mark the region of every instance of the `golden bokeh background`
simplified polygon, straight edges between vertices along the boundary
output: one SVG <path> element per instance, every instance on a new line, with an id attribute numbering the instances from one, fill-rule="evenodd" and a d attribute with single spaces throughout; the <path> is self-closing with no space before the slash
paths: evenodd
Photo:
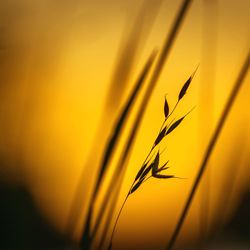
<path id="1" fill-rule="evenodd" d="M 2 180 L 13 185 L 25 185 L 31 193 L 37 206 L 43 215 L 58 231 L 65 233 L 71 203 L 84 166 L 91 150 L 95 149 L 95 156 L 84 181 L 84 188 L 91 186 L 93 173 L 114 122 L 147 58 L 155 48 L 160 50 L 182 0 L 161 1 L 116 0 L 104 1 L 29 0 L 17 1 L 1 1 L 0 8 L 0 149 L 2 163 L 0 170 Z M 204 0 L 198 1 L 194 0 L 165 65 L 149 104 L 133 148 L 119 202 L 120 205 L 156 136 L 163 119 L 163 106 L 165 93 L 172 107 L 173 107 L 181 87 L 199 63 L 199 69 L 185 98 L 179 107 L 176 116 L 183 114 L 195 106 L 194 110 L 164 144 L 167 148 L 163 155 L 163 160 L 170 160 L 170 173 L 187 179 L 150 180 L 132 196 L 128 200 L 120 219 L 115 237 L 115 245 L 125 245 L 132 248 L 156 248 L 166 245 L 191 187 L 207 144 L 249 48 L 250 1 L 246 0 Z M 211 159 L 208 172 L 195 199 L 181 234 L 179 244 L 184 244 L 185 240 L 194 240 L 199 237 L 201 216 L 200 217 L 201 202 L 209 189 L 209 201 L 206 209 L 209 228 L 224 223 L 236 207 L 243 191 L 249 188 L 249 85 L 250 78 L 248 74 Z M 114 69 L 126 55 L 132 64 L 130 73 L 125 71 L 125 75 L 114 75 Z M 138 44 L 132 59 L 122 52 L 131 35 Z M 117 82 L 117 96 L 107 96 L 113 79 Z M 78 230 L 70 236 L 79 240 L 82 221 L 79 217 Z M 125 84 L 119 92 L 119 76 Z M 230 195 L 225 205 L 222 201 L 229 191 Z M 142 18 L 137 19 L 139 13 L 143 13 Z"/>

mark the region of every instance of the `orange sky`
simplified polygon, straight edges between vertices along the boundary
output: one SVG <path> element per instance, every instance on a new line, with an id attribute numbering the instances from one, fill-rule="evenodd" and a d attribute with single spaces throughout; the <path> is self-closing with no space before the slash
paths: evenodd
<path id="1" fill-rule="evenodd" d="M 34 1 L 8 1 L 0 6 L 0 23 L 3 28 L 3 35 L 0 39 L 0 73 L 1 77 L 0 90 L 0 117 L 1 123 L 0 140 L 0 149 L 10 167 L 1 170 L 9 181 L 25 183 L 32 194 L 37 205 L 45 217 L 60 231 L 64 233 L 70 205 L 79 177 L 92 145 L 97 143 L 97 151 L 102 147 L 111 123 L 119 110 L 149 54 L 156 48 L 160 49 L 181 1 L 157 1 L 153 3 L 146 0 L 142 22 L 147 24 L 142 28 L 140 45 L 133 66 L 128 85 L 117 102 L 119 108 L 102 120 L 102 113 L 106 106 L 106 97 L 121 48 L 133 27 L 143 1 L 128 0 L 124 1 Z M 129 199 L 119 222 L 115 239 L 116 244 L 124 242 L 130 246 L 162 246 L 166 243 L 180 212 L 198 168 L 206 144 L 216 123 L 248 49 L 249 43 L 250 2 L 246 0 L 232 1 L 221 0 L 193 2 L 153 94 L 132 152 L 120 200 L 122 200 L 156 136 L 163 119 L 163 103 L 165 94 L 173 107 L 180 89 L 199 63 L 199 69 L 185 98 L 175 116 L 186 113 L 192 107 L 197 106 L 166 143 L 167 149 L 163 157 L 171 162 L 170 173 L 187 178 L 183 180 L 150 180 Z M 244 186 L 249 185 L 249 173 L 245 164 L 250 160 L 247 154 L 249 147 L 249 140 L 245 135 L 249 134 L 249 114 L 248 110 L 249 76 L 248 76 L 230 116 L 212 158 L 210 175 L 211 197 L 209 220 L 211 221 L 219 206 L 220 198 L 223 194 L 224 182 L 231 177 L 230 159 L 236 160 L 238 173 L 235 187 L 228 207 L 234 207 Z M 197 195 L 181 237 L 196 237 L 199 229 L 199 205 L 200 199 Z M 106 122 L 101 139 L 93 142 L 101 120 Z M 232 152 L 243 144 L 237 158 Z M 20 161 L 23 168 L 15 167 Z M 85 186 L 91 180 L 86 179 Z"/>

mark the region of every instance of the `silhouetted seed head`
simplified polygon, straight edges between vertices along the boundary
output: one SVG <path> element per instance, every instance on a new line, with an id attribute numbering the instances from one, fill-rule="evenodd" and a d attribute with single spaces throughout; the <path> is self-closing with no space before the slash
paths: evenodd
<path id="1" fill-rule="evenodd" d="M 168 179 L 176 177 L 173 175 L 165 175 L 159 174 L 155 174 L 154 176 L 155 178 L 164 179 Z"/>
<path id="2" fill-rule="evenodd" d="M 147 166 L 148 162 L 146 163 L 145 163 L 139 171 L 136 176 L 135 181 L 137 181 Z"/>
<path id="3" fill-rule="evenodd" d="M 194 72 L 188 79 L 183 86 L 179 94 L 178 101 L 180 101 L 186 93 L 187 90 L 195 74 L 198 69 L 199 65 L 198 65 Z"/>
<path id="4" fill-rule="evenodd" d="M 159 174 L 163 171 L 168 169 L 167 165 L 169 161 L 168 161 L 159 168 L 160 158 L 160 154 L 159 149 L 153 161 L 150 165 L 149 163 L 154 155 L 152 155 L 140 169 L 137 174 L 135 178 L 134 183 L 129 193 L 129 195 L 133 193 L 140 187 L 143 182 L 147 180 L 146 177 L 150 172 L 151 170 L 152 174 L 149 178 L 152 176 L 159 179 L 163 179 L 178 178 L 173 175 L 169 175 Z M 185 117 L 189 114 L 192 110 L 187 113 L 187 114 L 180 118 L 176 121 L 168 128 L 167 127 L 169 126 L 166 126 L 161 130 L 156 139 L 153 146 L 152 150 L 161 142 L 163 138 L 177 128 Z M 187 81 L 186 81 L 179 94 L 179 98 L 177 103 L 178 105 L 179 100 L 184 96 L 191 82 L 196 71 L 195 71 L 192 76 L 191 75 Z M 169 111 L 170 111 L 167 99 L 165 96 L 164 109 L 165 120 L 163 124 L 163 126 L 169 115 Z"/>
<path id="5" fill-rule="evenodd" d="M 159 173 L 160 172 L 169 168 L 170 167 L 166 167 L 167 163 L 168 165 L 169 160 L 164 164 L 162 164 L 164 165 L 160 167 L 157 172 Z"/>
<path id="6" fill-rule="evenodd" d="M 185 117 L 185 116 L 179 119 L 171 125 L 169 129 L 167 130 L 166 135 L 170 133 L 175 129 L 178 127 L 178 126 L 182 121 Z"/>
<path id="7" fill-rule="evenodd" d="M 139 180 L 139 181 L 145 178 L 147 175 L 151 170 L 153 168 L 154 162 L 150 164 L 145 170 L 142 174 Z"/>
<path id="8" fill-rule="evenodd" d="M 190 77 L 189 78 L 185 83 L 182 88 L 179 94 L 178 100 L 181 100 L 186 93 L 187 90 L 192 80 L 192 76 Z"/>
<path id="9" fill-rule="evenodd" d="M 165 96 L 164 110 L 165 118 L 167 118 L 169 114 L 169 106 L 166 98 Z"/>
<path id="10" fill-rule="evenodd" d="M 145 179 L 140 179 L 132 188 L 130 192 L 130 194 L 131 194 L 137 190 L 140 186 L 144 180 Z"/>
<path id="11" fill-rule="evenodd" d="M 153 175 L 158 172 L 158 168 L 160 159 L 160 155 L 159 150 L 155 158 L 152 169 L 152 175 Z"/>

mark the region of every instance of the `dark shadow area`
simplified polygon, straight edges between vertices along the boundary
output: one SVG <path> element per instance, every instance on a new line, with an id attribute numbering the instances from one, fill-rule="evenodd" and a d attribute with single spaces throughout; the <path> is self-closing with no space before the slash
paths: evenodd
<path id="1" fill-rule="evenodd" d="M 226 224 L 224 228 L 223 228 L 213 235 L 207 244 L 207 248 L 206 246 L 205 249 L 229 249 L 236 250 L 240 249 L 244 250 L 246 249 L 250 249 L 250 189 L 245 192 L 233 216 L 230 221 Z"/>
<path id="2" fill-rule="evenodd" d="M 235 215 L 233 217 L 230 223 L 228 224 L 227 228 L 230 232 L 231 231 L 235 232 L 235 234 L 239 239 L 249 241 L 250 244 L 250 190 L 248 190 L 248 192 L 244 195 L 242 200 Z"/>
<path id="3" fill-rule="evenodd" d="M 173 248 L 180 250 L 250 250 L 250 188 L 244 192 L 239 203 L 230 220 L 223 226 L 218 224 L 212 231 L 210 237 L 206 241 L 194 242 L 187 243 L 178 248 Z M 228 204 L 224 204 L 225 210 L 226 212 Z"/>
<path id="4" fill-rule="evenodd" d="M 53 230 L 45 221 L 39 213 L 34 205 L 31 195 L 22 187 L 17 187 L 7 186 L 0 183 L 0 250 L 11 249 L 11 250 L 20 249 L 35 249 L 33 250 L 42 249 L 76 249 L 75 247 L 71 246 L 70 241 Z"/>

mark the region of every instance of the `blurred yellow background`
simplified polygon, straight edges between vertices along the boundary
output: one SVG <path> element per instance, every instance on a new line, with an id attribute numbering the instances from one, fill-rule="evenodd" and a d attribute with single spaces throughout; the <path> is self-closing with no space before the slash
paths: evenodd
<path id="1" fill-rule="evenodd" d="M 84 165 L 92 148 L 96 147 L 96 159 L 89 168 L 94 168 L 114 122 L 140 71 L 151 52 L 156 48 L 160 49 L 173 21 L 175 15 L 182 1 L 136 1 L 128 0 L 92 1 L 40 0 L 34 1 L 25 0 L 21 1 L 3 1 L 0 5 L 0 153 L 3 163 L 0 170 L 2 180 L 15 185 L 24 184 L 31 192 L 37 205 L 45 218 L 60 232 L 65 233 L 70 206 Z M 150 180 L 129 198 L 118 225 L 114 243 L 139 248 L 160 247 L 167 243 L 195 177 L 206 146 L 242 64 L 249 45 L 250 2 L 246 0 L 204 0 L 198 1 L 194 0 L 164 68 L 148 107 L 133 148 L 120 198 L 120 204 L 150 148 L 164 119 L 163 108 L 165 93 L 172 108 L 182 86 L 199 63 L 199 69 L 183 101 L 179 107 L 175 117 L 181 116 L 195 105 L 195 109 L 165 143 L 167 148 L 163 156 L 165 160 L 170 160 L 170 173 L 187 179 Z M 208 222 L 211 227 L 213 223 L 223 224 L 223 217 L 219 222 L 216 213 L 227 208 L 226 217 L 234 210 L 242 192 L 249 184 L 249 90 L 249 74 L 224 129 L 210 163 L 208 184 L 203 183 L 202 193 L 209 184 Z M 130 74 L 124 76 L 128 83 L 117 97 L 107 101 L 107 95 L 113 78 L 119 81 L 119 76 L 115 78 L 113 72 L 121 57 L 121 51 L 131 32 L 135 28 L 138 14 L 142 11 L 143 15 L 141 22 L 142 31 L 134 36 L 138 44 Z M 182 239 L 194 239 L 199 236 L 201 194 L 197 194 L 181 235 Z M 227 205 L 220 202 L 228 189 L 231 194 Z M 84 188 L 91 182 L 90 172 L 85 179 Z M 76 241 L 80 237 L 79 231 L 73 236 Z M 82 221 L 79 217 L 79 226 Z"/>

